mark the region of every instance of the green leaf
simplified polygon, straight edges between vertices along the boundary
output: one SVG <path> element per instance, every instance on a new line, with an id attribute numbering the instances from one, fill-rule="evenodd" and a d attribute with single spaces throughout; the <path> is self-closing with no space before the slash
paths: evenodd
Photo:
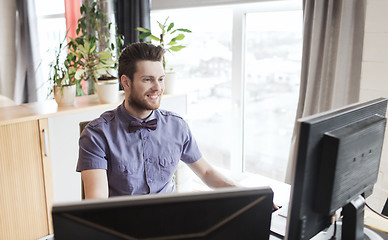
<path id="1" fill-rule="evenodd" d="M 179 28 L 181 29 L 177 29 L 174 31 L 178 31 L 191 33 L 192 31 L 187 29 Z"/>
<path id="2" fill-rule="evenodd" d="M 140 27 L 137 27 L 136 30 L 142 32 L 152 32 L 148 29 Z"/>
<path id="3" fill-rule="evenodd" d="M 159 22 L 157 22 L 159 26 L 163 33 L 165 32 L 165 25 L 164 25 Z"/>
<path id="4" fill-rule="evenodd" d="M 89 51 L 89 53 L 91 53 L 95 50 L 96 46 L 94 43 L 92 47 Z"/>
<path id="5" fill-rule="evenodd" d="M 145 32 L 139 35 L 139 39 L 143 39 L 150 36 L 152 34 L 149 32 Z"/>
<path id="6" fill-rule="evenodd" d="M 90 45 L 90 44 L 87 40 L 84 44 L 83 49 L 84 47 L 85 51 L 89 51 L 91 46 Z M 78 46 L 81 47 L 81 46 L 82 45 Z"/>
<path id="7" fill-rule="evenodd" d="M 112 57 L 111 53 L 106 51 L 101 51 L 103 52 L 99 52 L 98 55 L 100 59 L 104 60 L 108 59 Z"/>
<path id="8" fill-rule="evenodd" d="M 179 35 L 172 39 L 171 41 L 175 41 L 182 40 L 186 37 L 185 36 L 184 34 L 179 34 Z"/>
<path id="9" fill-rule="evenodd" d="M 179 51 L 184 48 L 185 48 L 185 46 L 179 45 L 177 46 L 173 46 L 170 48 L 168 49 L 175 52 Z"/>
<path id="10" fill-rule="evenodd" d="M 177 42 L 172 40 L 166 45 L 173 45 L 177 44 Z"/>
<path id="11" fill-rule="evenodd" d="M 87 55 L 88 51 L 88 49 L 85 49 L 87 48 L 81 45 L 78 46 L 79 52 L 83 55 Z M 77 52 L 74 52 L 75 55 L 78 55 Z"/>
<path id="12" fill-rule="evenodd" d="M 153 35 L 148 36 L 150 37 L 150 39 L 154 40 L 159 42 L 160 40 L 160 39 Z"/>
<path id="13" fill-rule="evenodd" d="M 101 68 L 96 71 L 98 75 L 102 75 L 107 74 L 108 70 L 105 68 Z"/>
<path id="14" fill-rule="evenodd" d="M 169 18 L 169 15 L 165 20 L 164 25 L 166 25 Z"/>
<path id="15" fill-rule="evenodd" d="M 109 59 L 104 63 L 107 65 L 111 66 L 115 64 L 117 62 L 111 59 Z"/>
<path id="16" fill-rule="evenodd" d="M 168 33 L 174 26 L 174 23 L 172 22 L 171 22 L 167 30 Z"/>

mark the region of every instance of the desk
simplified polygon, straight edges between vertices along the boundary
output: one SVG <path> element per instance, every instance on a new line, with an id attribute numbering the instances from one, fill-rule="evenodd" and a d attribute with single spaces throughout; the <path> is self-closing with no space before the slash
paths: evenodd
<path id="1" fill-rule="evenodd" d="M 387 234 L 386 236 L 387 238 L 385 239 L 388 239 L 388 220 L 383 218 L 370 210 L 369 208 L 365 207 L 365 211 L 364 224 L 370 228 L 381 232 L 385 232 Z"/>
<path id="2" fill-rule="evenodd" d="M 277 205 L 281 206 L 289 202 L 290 194 L 290 185 L 280 181 L 263 176 L 256 174 L 246 172 L 240 173 L 225 169 L 217 167 L 215 167 L 218 172 L 227 177 L 237 184 L 238 186 L 247 187 L 251 187 L 270 186 L 274 193 L 274 201 Z M 187 166 L 183 165 L 181 171 L 180 169 L 177 176 L 179 179 L 179 174 L 184 174 L 186 179 L 191 178 L 190 183 L 187 183 L 187 186 L 181 186 L 177 191 L 207 191 L 211 189 L 204 184 Z M 184 170 L 185 167 L 188 170 Z"/>
<path id="3" fill-rule="evenodd" d="M 281 205 L 287 204 L 289 201 L 291 190 L 291 186 L 288 184 L 269 178 L 255 174 L 249 173 L 234 173 L 227 170 L 217 169 L 225 175 L 229 177 L 237 183 L 242 186 L 250 187 L 261 186 L 269 186 L 273 189 L 274 195 L 274 203 Z M 388 220 L 384 219 L 371 211 L 369 208 L 365 207 L 365 212 L 364 223 L 369 231 L 374 231 L 385 239 L 388 239 Z M 316 240 L 323 239 L 322 236 L 317 236 L 317 238 L 312 238 Z M 271 236 L 270 239 L 279 239 L 274 236 Z M 280 224 L 285 224 L 284 222 Z"/>

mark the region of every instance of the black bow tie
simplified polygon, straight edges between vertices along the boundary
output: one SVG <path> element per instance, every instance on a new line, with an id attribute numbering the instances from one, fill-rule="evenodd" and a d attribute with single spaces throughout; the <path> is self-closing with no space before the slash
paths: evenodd
<path id="1" fill-rule="evenodd" d="M 146 122 L 130 121 L 129 126 L 129 132 L 135 132 L 141 128 L 147 128 L 153 130 L 155 130 L 157 127 L 157 119 L 154 119 Z"/>

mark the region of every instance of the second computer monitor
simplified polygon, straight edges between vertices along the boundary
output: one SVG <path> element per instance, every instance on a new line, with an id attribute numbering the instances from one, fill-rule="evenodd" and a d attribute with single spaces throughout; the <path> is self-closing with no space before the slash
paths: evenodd
<path id="1" fill-rule="evenodd" d="M 381 98 L 354 104 L 335 110 L 300 119 L 298 123 L 300 128 L 298 139 L 291 191 L 291 198 L 287 222 L 287 239 L 309 239 L 327 227 L 331 224 L 331 215 L 338 209 L 343 208 L 355 212 L 351 206 L 356 199 L 369 196 L 377 179 L 386 123 L 387 99 Z M 346 222 L 346 229 L 343 228 L 344 234 L 354 234 L 348 231 L 361 232 L 363 227 L 363 218 L 356 219 L 352 214 L 347 214 L 347 219 L 354 218 L 346 221 L 344 215 L 343 227 Z"/>

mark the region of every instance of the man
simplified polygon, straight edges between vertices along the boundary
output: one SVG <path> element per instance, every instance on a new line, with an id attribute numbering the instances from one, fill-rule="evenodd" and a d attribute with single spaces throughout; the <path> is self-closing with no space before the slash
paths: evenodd
<path id="1" fill-rule="evenodd" d="M 184 162 L 211 188 L 235 186 L 232 182 L 220 175 L 202 156 L 186 122 L 176 114 L 159 109 L 160 104 L 164 89 L 164 72 L 161 61 L 164 53 L 163 49 L 146 43 L 134 43 L 127 47 L 122 53 L 119 60 L 119 75 L 125 94 L 125 101 L 114 110 L 105 112 L 98 118 L 89 123 L 81 135 L 79 143 L 79 158 L 77 168 L 81 173 L 84 184 L 85 198 L 105 198 L 113 196 L 170 192 L 174 191 L 175 184 L 173 179 L 173 175 L 180 159 Z"/>

